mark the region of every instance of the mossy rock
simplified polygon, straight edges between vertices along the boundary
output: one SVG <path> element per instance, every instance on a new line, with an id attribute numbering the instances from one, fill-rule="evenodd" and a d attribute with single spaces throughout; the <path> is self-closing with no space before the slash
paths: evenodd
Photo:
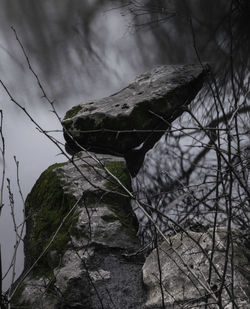
<path id="1" fill-rule="evenodd" d="M 207 74 L 208 68 L 200 65 L 182 65 L 158 66 L 136 78 L 131 84 L 108 97 L 78 105 L 67 112 L 62 122 L 64 127 L 64 134 L 66 142 L 66 148 L 69 153 L 73 155 L 81 150 L 79 145 L 95 153 L 107 153 L 114 155 L 125 156 L 133 149 L 139 147 L 143 142 L 147 152 L 151 149 L 169 127 L 171 122 L 181 115 L 185 110 L 183 106 L 188 106 L 201 88 Z"/>
<path id="2" fill-rule="evenodd" d="M 21 306 L 25 308 L 36 308 L 37 301 L 34 290 L 34 285 L 38 286 L 43 278 L 50 283 L 46 288 L 45 299 L 47 305 L 56 301 L 57 282 L 55 269 L 63 269 L 67 260 L 64 254 L 67 250 L 78 250 L 89 246 L 91 237 L 88 232 L 89 225 L 87 221 L 90 217 L 90 224 L 98 228 L 92 245 L 104 246 L 133 252 L 139 248 L 139 243 L 136 236 L 137 228 L 137 221 L 130 205 L 130 197 L 127 190 L 131 191 L 131 185 L 130 176 L 127 170 L 125 162 L 122 158 L 114 157 L 108 155 L 94 156 L 100 160 L 93 160 L 92 156 L 85 153 L 79 154 L 75 159 L 75 166 L 70 162 L 53 165 L 43 172 L 32 189 L 26 200 L 25 207 L 27 222 L 26 234 L 24 243 L 25 251 L 25 273 L 39 257 L 48 245 L 65 217 L 81 196 L 82 199 L 75 211 L 65 221 L 55 239 L 47 251 L 37 263 L 35 267 L 18 289 L 12 301 L 13 305 Z M 87 212 L 86 219 L 82 216 L 84 210 Z M 119 181 L 112 177 L 107 170 L 115 176 Z M 91 218 L 92 213 L 99 214 Z M 26 300 L 32 303 L 30 307 Z M 78 174 L 80 169 L 83 175 Z M 41 292 L 41 297 L 45 293 Z M 39 291 L 36 292 L 39 297 Z"/>
<path id="3" fill-rule="evenodd" d="M 131 206 L 131 199 L 127 191 L 132 191 L 131 184 L 131 179 L 129 174 L 124 160 L 112 157 L 108 160 L 104 160 L 103 165 L 99 164 L 94 165 L 93 168 L 86 164 L 80 165 L 87 170 L 87 174 L 97 175 L 102 177 L 105 181 L 100 181 L 99 185 L 101 190 L 85 192 L 84 198 L 84 202 L 85 206 L 89 209 L 98 205 L 98 207 L 106 207 L 114 214 L 104 219 L 108 222 L 112 222 L 118 220 L 125 229 L 127 234 L 134 239 L 136 235 L 138 227 L 138 223 L 134 213 Z M 119 181 L 119 182 L 105 171 L 104 166 L 108 171 L 114 175 Z M 74 232 L 74 236 L 79 237 L 81 236 Z"/>
<path id="4" fill-rule="evenodd" d="M 76 202 L 76 198 L 72 195 L 64 191 L 58 173 L 58 169 L 65 164 L 63 163 L 53 165 L 43 172 L 30 193 L 27 197 L 25 205 L 25 211 L 27 219 L 27 223 L 25 243 L 26 267 L 30 267 L 45 249 L 51 240 L 55 232 L 58 228 L 64 218 Z M 74 214 L 71 214 L 63 224 L 55 239 L 45 255 L 38 262 L 35 270 L 43 271 L 51 269 L 55 266 L 54 263 L 59 263 L 56 260 L 52 261 L 50 254 L 53 250 L 59 256 L 63 253 L 70 238 L 69 234 L 74 218 Z"/>
<path id="5" fill-rule="evenodd" d="M 105 165 L 108 170 L 116 177 L 118 178 L 122 185 L 128 189 L 130 192 L 131 190 L 131 180 L 127 169 L 124 161 L 107 161 Z M 105 185 L 107 189 L 116 191 L 126 194 L 127 192 L 113 179 L 109 179 L 109 180 Z"/>
<path id="6" fill-rule="evenodd" d="M 109 190 L 113 191 L 115 195 L 116 192 L 121 193 L 127 195 L 127 197 L 122 197 L 118 195 L 114 198 L 108 195 L 104 198 L 106 203 L 109 205 L 108 207 L 115 215 L 126 229 L 129 235 L 136 238 L 137 227 L 138 229 L 138 223 L 136 218 L 132 210 L 131 204 L 130 202 L 131 200 L 126 190 L 118 183 L 113 179 L 109 176 L 109 181 L 106 182 L 105 187 Z M 105 165 L 108 170 L 117 178 L 126 189 L 132 192 L 131 183 L 131 179 L 127 169 L 124 161 L 107 161 Z"/>
<path id="7" fill-rule="evenodd" d="M 73 117 L 82 109 L 81 105 L 77 105 L 73 107 L 68 111 L 67 112 L 64 118 L 64 120 L 66 120 Z"/>
<path id="8" fill-rule="evenodd" d="M 84 188 L 84 177 L 78 187 L 74 187 L 75 177 L 79 182 L 79 175 L 76 170 L 75 175 L 71 168 L 71 163 L 54 164 L 42 173 L 26 200 L 25 210 L 27 219 L 27 225 L 25 241 L 25 268 L 28 269 L 39 257 L 49 244 L 54 234 L 67 214 L 76 202 L 76 196 L 84 193 L 83 204 L 89 208 L 93 206 L 102 204 L 114 213 L 114 218 L 107 218 L 107 220 L 115 220 L 116 217 L 125 229 L 127 234 L 135 239 L 138 226 L 138 224 L 130 204 L 131 199 L 126 189 L 131 191 L 131 180 L 124 160 L 113 157 L 103 159 L 103 163 L 106 169 L 112 173 L 119 181 L 119 182 L 106 172 L 102 164 L 99 164 L 95 161 L 88 164 L 82 162 L 79 156 L 76 163 L 89 178 L 94 182 L 96 178 L 103 177 L 99 180 L 100 190 L 89 187 Z M 76 210 L 69 216 L 60 229 L 55 239 L 45 254 L 38 262 L 33 272 L 34 275 L 39 277 L 42 273 L 48 275 L 59 264 L 60 258 L 68 247 L 71 246 L 71 236 L 78 236 L 75 228 L 78 218 L 78 211 Z M 71 177 L 67 178 L 67 171 L 69 168 Z"/>

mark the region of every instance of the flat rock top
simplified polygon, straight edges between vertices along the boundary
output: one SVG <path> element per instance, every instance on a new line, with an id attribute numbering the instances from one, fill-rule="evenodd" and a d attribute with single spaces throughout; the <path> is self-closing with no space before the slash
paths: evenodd
<path id="1" fill-rule="evenodd" d="M 150 98 L 150 100 L 165 96 L 168 93 L 177 88 L 190 82 L 199 76 L 204 71 L 200 65 L 166 65 L 164 66 L 159 66 L 150 71 L 139 76 L 129 85 L 127 87 L 108 97 L 80 104 L 81 108 L 74 117 L 81 117 L 93 115 L 99 113 L 107 114 L 114 117 L 120 116 L 122 114 L 127 115 L 131 112 L 135 105 L 140 103 Z M 66 116 L 64 120 L 67 120 L 67 113 Z"/>
<path id="2" fill-rule="evenodd" d="M 203 81 L 206 69 L 199 65 L 175 65 L 157 67 L 150 71 L 136 78 L 130 85 L 116 93 L 108 97 L 98 100 L 84 103 L 74 107 L 66 113 L 63 123 L 65 128 L 80 145 L 91 151 L 121 155 L 134 148 L 139 146 L 146 139 L 150 132 L 138 132 L 141 130 L 152 130 L 157 129 L 161 117 L 169 121 L 173 119 L 173 113 L 176 114 L 175 118 L 180 115 L 183 111 L 175 113 L 179 106 L 190 103 L 202 86 Z M 77 148 L 65 132 L 65 136 L 68 146 L 73 150 L 72 153 L 77 152 Z M 167 128 L 166 123 L 162 130 Z"/>

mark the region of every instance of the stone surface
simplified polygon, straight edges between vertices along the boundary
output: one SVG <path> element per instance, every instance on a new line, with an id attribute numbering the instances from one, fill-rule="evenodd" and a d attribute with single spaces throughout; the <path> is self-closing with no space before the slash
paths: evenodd
<path id="1" fill-rule="evenodd" d="M 208 283 L 210 265 L 207 256 L 211 258 L 212 246 L 212 240 L 213 230 L 211 229 L 204 233 L 194 232 L 188 231 L 188 235 L 184 234 L 178 234 L 169 238 L 169 242 L 164 241 L 159 247 L 159 259 L 161 267 L 161 280 L 163 289 L 165 308 L 205 308 L 205 296 L 208 296 L 207 300 L 210 305 L 206 308 L 233 308 L 231 298 L 228 293 L 231 293 L 230 285 L 232 278 L 231 256 L 228 254 L 228 263 L 222 295 L 222 307 L 216 305 L 217 294 L 223 275 L 225 260 L 225 253 L 227 233 L 225 228 L 218 228 L 215 235 L 215 247 L 213 251 L 213 262 L 218 274 L 213 267 L 210 286 Z M 250 309 L 250 266 L 249 262 L 250 256 L 250 250 L 245 247 L 242 240 L 241 234 L 235 230 L 233 233 L 234 243 L 234 294 L 233 298 L 238 306 L 237 308 L 246 309 Z M 162 293 L 160 287 L 160 275 L 157 251 L 155 249 L 148 257 L 143 267 L 143 280 L 148 292 L 147 297 L 146 308 L 162 308 Z M 224 287 L 227 286 L 228 290 Z"/>
<path id="2" fill-rule="evenodd" d="M 70 162 L 51 166 L 40 177 L 26 200 L 27 232 L 25 242 L 25 270 L 17 283 L 18 287 L 12 305 L 28 308 L 90 308 L 143 308 L 144 296 L 141 275 L 141 268 L 145 259 L 138 256 L 136 260 L 132 259 L 129 254 L 139 250 L 139 242 L 136 236 L 137 228 L 137 223 L 131 209 L 129 198 L 123 188 L 110 176 L 109 171 L 127 188 L 131 190 L 130 185 L 130 179 L 126 169 L 124 159 L 107 155 L 99 155 L 79 153 L 74 159 L 74 164 Z M 19 284 L 27 271 L 38 258 L 41 253 L 46 247 L 63 220 L 65 221 L 52 244 L 23 282 Z M 65 220 L 66 215 L 75 206 L 75 211 Z"/>
<path id="3" fill-rule="evenodd" d="M 224 279 L 223 274 L 225 267 L 225 253 L 228 236 L 225 228 L 216 228 L 214 247 L 212 229 L 201 232 L 188 231 L 171 236 L 149 255 L 146 260 L 141 254 L 138 238 L 138 223 L 130 204 L 131 179 L 128 170 L 132 176 L 136 175 L 143 161 L 146 152 L 151 149 L 168 127 L 170 122 L 179 116 L 201 88 L 206 71 L 199 66 L 162 66 L 137 78 L 131 85 L 110 97 L 77 106 L 67 113 L 64 120 L 67 149 L 74 154 L 70 162 L 52 165 L 42 174 L 27 197 L 25 208 L 26 222 L 26 234 L 24 242 L 25 258 L 25 269 L 10 292 L 15 291 L 11 308 L 81 309 L 118 308 L 126 309 L 195 308 L 201 309 L 234 308 L 232 298 L 239 309 L 249 309 L 250 257 L 249 245 L 242 243 L 242 231 L 232 230 L 234 255 L 227 254 L 227 265 L 220 306 L 218 306 L 218 289 Z M 77 142 L 84 147 L 100 154 L 79 151 L 80 147 Z M 234 295 L 231 294 L 232 273 L 233 279 Z M 213 255 L 212 268 L 208 259 Z M 69 133 L 73 136 L 74 142 L 70 139 Z"/>
<path id="4" fill-rule="evenodd" d="M 177 66 L 160 66 L 138 77 L 129 86 L 110 96 L 96 101 L 87 102 L 74 107 L 67 112 L 63 121 L 64 129 L 64 134 L 66 141 L 66 149 L 69 153 L 73 154 L 79 151 L 79 145 L 88 150 L 98 153 L 103 153 L 121 156 L 125 157 L 131 174 L 135 176 L 143 162 L 146 152 L 151 149 L 164 133 L 170 123 L 183 113 L 184 109 L 193 99 L 202 86 L 207 71 L 199 65 L 181 65 Z"/>

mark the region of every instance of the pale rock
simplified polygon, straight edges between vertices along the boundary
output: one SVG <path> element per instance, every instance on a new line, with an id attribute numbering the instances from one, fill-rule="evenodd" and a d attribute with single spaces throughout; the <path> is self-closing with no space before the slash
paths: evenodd
<path id="1" fill-rule="evenodd" d="M 160 273 L 164 297 L 164 302 L 167 308 L 177 308 L 180 306 L 185 309 L 192 308 L 205 308 L 205 297 L 208 297 L 209 308 L 218 309 L 216 291 L 219 288 L 224 268 L 227 233 L 226 228 L 217 228 L 215 235 L 215 247 L 213 248 L 213 230 L 211 229 L 204 233 L 187 231 L 168 238 L 168 241 L 164 241 L 159 247 L 160 272 L 157 253 L 156 249 L 148 256 L 143 267 L 143 280 L 148 292 L 147 297 L 146 308 L 162 308 L 162 293 L 160 287 Z M 250 303 L 249 282 L 250 265 L 249 263 L 250 251 L 239 243 L 241 240 L 240 232 L 234 229 L 233 234 L 234 240 L 234 296 L 235 302 L 240 309 L 249 309 Z M 230 264 L 231 258 L 229 252 L 228 257 L 228 265 L 225 284 L 228 288 L 223 287 L 222 298 L 223 308 L 229 308 L 232 304 L 230 293 L 230 284 L 232 277 L 232 269 Z M 213 249 L 213 262 L 211 281 L 210 286 L 208 282 L 210 267 L 210 258 Z"/>

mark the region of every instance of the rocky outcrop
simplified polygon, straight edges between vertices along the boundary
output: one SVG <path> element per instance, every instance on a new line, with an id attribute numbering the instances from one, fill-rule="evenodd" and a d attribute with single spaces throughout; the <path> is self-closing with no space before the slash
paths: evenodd
<path id="1" fill-rule="evenodd" d="M 66 115 L 63 122 L 67 149 L 74 157 L 68 162 L 51 166 L 41 175 L 26 200 L 25 211 L 27 223 L 24 243 L 25 257 L 25 270 L 13 288 L 12 307 L 16 308 L 81 309 L 117 308 L 128 309 L 161 308 L 161 296 L 159 292 L 158 260 L 154 251 L 148 258 L 144 266 L 145 257 L 140 254 L 140 245 L 137 235 L 138 223 L 130 204 L 133 197 L 130 176 L 135 176 L 142 165 L 146 152 L 153 147 L 174 119 L 181 115 L 201 87 L 207 70 L 197 65 L 185 66 L 162 66 L 142 75 L 126 88 L 107 98 L 82 104 L 71 109 Z M 185 235 L 176 235 L 171 238 L 171 244 L 163 243 L 160 249 L 161 273 L 163 285 L 174 296 L 175 302 L 163 291 L 167 308 L 172 308 L 175 304 L 193 300 L 199 294 L 202 300 L 204 296 L 203 285 L 208 286 L 200 279 L 198 270 L 206 264 L 202 274 L 207 275 L 208 264 L 202 253 L 196 251 L 195 243 L 188 236 L 183 247 Z M 198 273 L 194 279 L 204 283 L 198 289 L 200 293 L 191 288 L 191 284 L 177 266 L 179 255 L 192 272 Z M 191 234 L 197 242 L 204 239 L 199 248 L 208 253 L 212 245 L 208 234 Z M 215 287 L 219 278 L 211 276 L 212 287 L 208 289 L 216 295 Z M 214 257 L 217 267 L 221 267 L 219 261 L 220 255 Z M 189 260 L 190 255 L 196 258 L 195 263 Z M 234 278 L 241 278 L 241 274 L 237 271 Z M 221 233 L 217 232 L 217 236 L 222 242 Z M 172 262 L 168 260 L 168 252 L 172 257 Z M 183 290 L 183 283 L 187 284 L 187 290 Z M 240 292 L 237 296 L 245 300 Z M 80 152 L 81 147 L 87 151 Z"/>
<path id="2" fill-rule="evenodd" d="M 229 252 L 226 255 L 228 237 L 227 228 L 217 228 L 213 237 L 213 229 L 209 229 L 207 232 L 203 233 L 188 231 L 171 237 L 163 243 L 149 255 L 143 267 L 143 280 L 148 292 L 147 297 L 146 308 L 163 308 L 163 298 L 165 308 L 227 308 L 225 309 L 233 308 L 250 309 L 250 265 L 249 261 L 250 257 L 250 251 L 244 243 L 243 233 L 235 230 L 232 231 L 233 243 L 233 259 L 232 256 L 232 246 L 228 248 Z M 218 304 L 218 297 L 222 286 L 222 295 L 220 307 Z"/>
<path id="3" fill-rule="evenodd" d="M 151 149 L 164 133 L 172 121 L 182 114 L 186 107 L 193 99 L 202 86 L 206 73 L 206 69 L 199 65 L 181 65 L 177 66 L 161 66 L 136 78 L 134 82 L 127 87 L 109 97 L 94 101 L 84 103 L 74 107 L 68 111 L 63 121 L 64 129 L 64 134 L 66 141 L 66 150 L 72 154 L 79 151 L 81 146 L 88 150 L 98 153 L 102 153 L 123 156 L 126 158 L 128 168 L 132 176 L 135 176 L 142 165 L 146 152 Z"/>
<path id="4" fill-rule="evenodd" d="M 97 156 L 93 154 L 85 155 L 80 152 L 73 162 L 51 166 L 42 174 L 33 188 L 26 201 L 27 231 L 25 239 L 25 270 L 16 285 L 16 292 L 12 303 L 13 307 L 36 308 L 112 308 L 142 308 L 144 300 L 144 291 L 142 287 L 141 272 L 143 257 L 137 256 L 136 261 L 129 255 L 139 250 L 139 242 L 136 236 L 137 222 L 132 211 L 126 190 L 122 189 L 121 185 L 130 190 L 130 179 L 123 159 L 106 155 Z M 118 182 L 110 176 L 109 171 L 117 178 Z"/>

